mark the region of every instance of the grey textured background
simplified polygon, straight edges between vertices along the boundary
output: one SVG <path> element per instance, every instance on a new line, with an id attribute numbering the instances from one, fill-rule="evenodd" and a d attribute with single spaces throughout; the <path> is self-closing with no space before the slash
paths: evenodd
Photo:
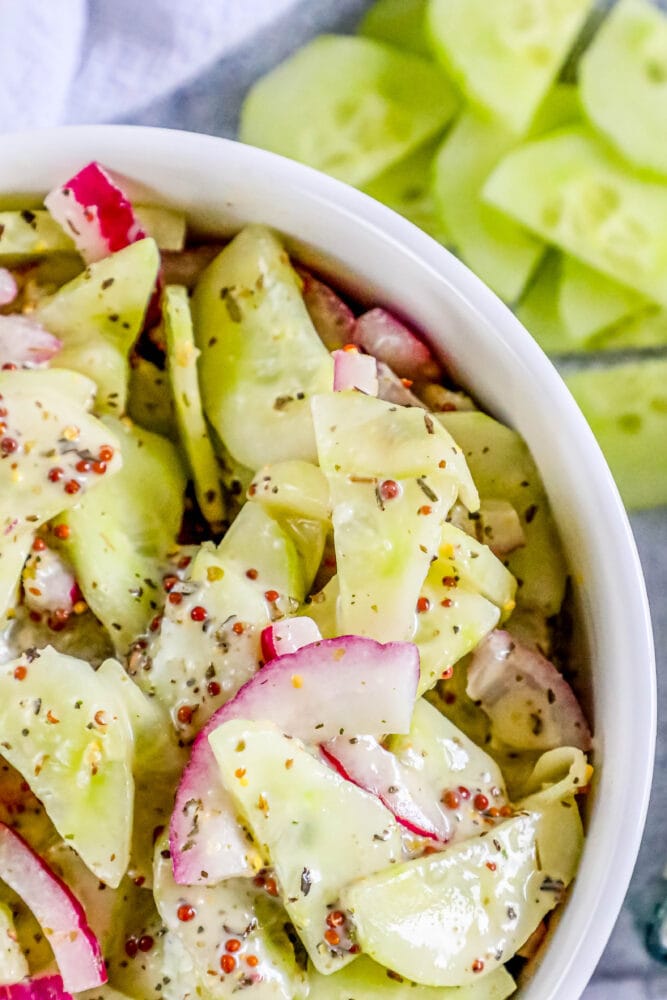
<path id="1" fill-rule="evenodd" d="M 667 883 L 661 879 L 667 859 L 667 579 L 667 509 L 636 513 L 631 518 L 647 581 L 655 630 L 658 664 L 658 692 L 661 721 L 652 800 L 642 849 L 623 911 L 593 980 L 585 993 L 585 1000 L 667 1000 L 667 969 L 648 957 L 643 944 L 644 928 L 657 899 L 667 894 Z M 294 10 L 268 28 L 257 33 L 252 43 L 238 49 L 168 99 L 157 102 L 130 119 L 130 123 L 171 127 L 230 137 L 235 137 L 241 100 L 253 81 L 317 33 L 352 30 L 369 4 L 368 0 L 301 0 Z M 632 791 L 628 789 L 628 808 L 632 809 Z"/>

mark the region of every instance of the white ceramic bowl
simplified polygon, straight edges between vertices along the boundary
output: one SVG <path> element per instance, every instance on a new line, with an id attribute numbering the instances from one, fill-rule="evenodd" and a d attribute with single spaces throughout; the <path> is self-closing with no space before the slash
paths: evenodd
<path id="1" fill-rule="evenodd" d="M 302 256 L 360 297 L 398 310 L 423 329 L 462 385 L 471 388 L 487 410 L 513 425 L 524 436 L 540 468 L 578 586 L 584 633 L 590 656 L 597 773 L 585 851 L 572 895 L 536 974 L 522 993 L 523 1000 L 575 1000 L 580 996 L 608 939 L 626 891 L 641 838 L 650 787 L 655 739 L 655 672 L 650 622 L 642 575 L 629 525 L 607 466 L 583 418 L 553 367 L 510 311 L 471 272 L 435 242 L 389 210 L 356 191 L 310 169 L 268 153 L 217 138 L 164 130 L 96 125 L 3 136 L 0 163 L 0 205 L 25 204 L 25 194 L 38 196 L 94 158 L 132 179 L 130 190 L 146 199 L 185 208 L 191 223 L 203 230 L 230 232 L 249 221 L 262 221 L 282 232 Z"/>

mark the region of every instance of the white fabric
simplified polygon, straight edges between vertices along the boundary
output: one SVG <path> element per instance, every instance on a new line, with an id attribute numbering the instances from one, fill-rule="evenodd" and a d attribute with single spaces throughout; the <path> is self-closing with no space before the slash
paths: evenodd
<path id="1" fill-rule="evenodd" d="M 66 123 L 93 123 L 122 118 L 183 85 L 293 5 L 297 0 L 0 0 L 0 132 Z"/>

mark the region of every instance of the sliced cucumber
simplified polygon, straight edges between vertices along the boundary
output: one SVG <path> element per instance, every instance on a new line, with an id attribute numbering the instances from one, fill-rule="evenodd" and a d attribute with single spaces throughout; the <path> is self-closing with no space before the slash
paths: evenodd
<path id="1" fill-rule="evenodd" d="M 266 463 L 292 458 L 314 460 L 315 451 L 308 395 L 332 388 L 332 359 L 316 333 L 301 296 L 299 280 L 277 238 L 266 228 L 254 225 L 243 230 L 206 269 L 196 288 L 192 304 L 196 340 L 201 352 L 201 389 L 206 414 L 235 460 L 255 470 Z"/>
<path id="2" fill-rule="evenodd" d="M 434 51 L 470 100 L 503 120 L 511 131 L 520 135 L 527 129 L 536 110 L 556 76 L 591 9 L 594 0 L 543 0 L 538 4 L 528 0 L 495 0 L 494 4 L 483 0 L 431 0 L 428 10 L 428 24 Z"/>
<path id="3" fill-rule="evenodd" d="M 28 976 L 29 972 L 27 961 L 18 942 L 12 912 L 9 906 L 0 902 L 0 986 L 17 983 Z"/>
<path id="4" fill-rule="evenodd" d="M 2 714 L 2 754 L 23 776 L 43 805 L 59 833 L 101 880 L 112 886 L 118 886 L 128 864 L 132 817 L 133 790 L 132 767 L 133 737 L 123 704 L 112 688 L 83 661 L 59 653 L 49 646 L 30 658 L 20 657 L 3 666 L 0 672 L 0 710 Z"/>
<path id="5" fill-rule="evenodd" d="M 667 186 L 630 172 L 625 164 L 592 133 L 582 127 L 566 129 L 522 146 L 509 154 L 492 173 L 483 190 L 484 199 L 536 233 L 612 278 L 626 284 L 663 305 L 667 304 L 667 288 L 664 278 L 667 265 Z"/>
<path id="6" fill-rule="evenodd" d="M 667 361 L 662 358 L 614 365 L 610 368 L 577 372 L 566 378 L 566 382 L 595 434 L 613 473 L 625 504 L 632 508 L 650 507 L 667 503 L 667 453 L 664 446 L 667 436 Z"/>
<path id="7" fill-rule="evenodd" d="M 154 239 L 160 249 L 168 251 L 180 251 L 184 249 L 186 234 L 186 219 L 182 212 L 157 206 L 144 206 L 140 205 L 135 207 L 135 214 L 141 227 L 148 237 Z"/>
<path id="8" fill-rule="evenodd" d="M 564 255 L 562 262 L 561 279 L 558 298 L 559 315 L 571 339 L 579 343 L 584 343 L 592 337 L 632 315 L 644 310 L 650 304 L 646 298 L 631 288 L 607 277 L 568 255 Z"/>
<path id="9" fill-rule="evenodd" d="M 154 240 L 145 239 L 131 245 L 92 265 L 49 298 L 41 300 L 32 316 L 63 341 L 63 347 L 57 357 L 58 365 L 91 377 L 98 384 L 97 409 L 122 414 L 126 405 L 129 371 L 128 358 L 130 350 L 139 334 L 159 270 L 159 253 Z"/>
<path id="10" fill-rule="evenodd" d="M 220 481 L 219 468 L 208 433 L 203 413 L 197 370 L 197 359 L 200 352 L 195 346 L 187 289 L 181 286 L 167 286 L 162 297 L 163 319 L 167 349 L 167 361 L 181 443 L 186 454 L 194 482 L 196 498 L 202 513 L 211 526 L 214 534 L 221 531 L 225 517 L 225 508 Z"/>
<path id="11" fill-rule="evenodd" d="M 489 547 L 448 522 L 442 526 L 441 542 L 438 571 L 449 580 L 449 590 L 461 584 L 477 592 L 496 605 L 505 617 L 515 608 L 516 580 L 503 564 L 493 553 Z"/>
<path id="12" fill-rule="evenodd" d="M 355 185 L 363 185 L 441 130 L 456 111 L 457 99 L 451 85 L 437 67 L 419 57 L 368 38 L 323 35 L 301 48 L 296 54 L 258 81 L 250 90 L 242 110 L 240 133 L 241 140 L 291 157 Z"/>
<path id="13" fill-rule="evenodd" d="M 461 987 L 450 988 L 444 987 L 430 988 L 404 979 L 394 972 L 375 963 L 365 956 L 361 956 L 352 966 L 332 975 L 324 976 L 314 971 L 309 974 L 310 991 L 308 995 L 309 1000 L 394 1000 L 504 1000 L 515 992 L 516 984 L 504 967 L 500 966 L 477 982 Z"/>
<path id="14" fill-rule="evenodd" d="M 444 245 L 451 243 L 451 237 L 434 201 L 432 180 L 434 156 L 441 143 L 441 135 L 436 140 L 429 142 L 362 186 L 364 192 L 400 214 Z"/>
<path id="15" fill-rule="evenodd" d="M 146 629 L 162 598 L 160 589 L 163 563 L 169 550 L 174 546 L 182 518 L 185 478 L 175 446 L 164 438 L 124 421 L 106 418 L 110 434 L 119 442 L 124 466 L 118 475 L 106 480 L 61 519 L 69 529 L 69 536 L 60 542 L 73 567 L 84 598 L 95 615 L 104 625 L 117 649 L 125 653 L 133 640 Z M 160 483 L 160 502 L 156 504 L 155 483 Z"/>
<path id="16" fill-rule="evenodd" d="M 427 0 L 376 0 L 361 20 L 358 30 L 361 35 L 430 58 L 431 54 L 427 39 L 425 22 L 427 5 Z"/>
<path id="17" fill-rule="evenodd" d="M 262 467 L 255 476 L 248 491 L 249 499 L 264 506 L 269 513 L 294 515 L 329 522 L 331 515 L 331 504 L 327 479 L 318 466 L 303 461 L 293 460 Z"/>
<path id="18" fill-rule="evenodd" d="M 660 6 L 647 0 L 619 0 L 611 9 L 579 63 L 579 77 L 582 103 L 591 120 L 618 148 L 630 162 L 667 175 L 667 16 Z"/>
<path id="19" fill-rule="evenodd" d="M 527 287 L 516 309 L 516 315 L 544 351 L 550 354 L 565 354 L 578 349 L 577 343 L 571 339 L 561 317 L 559 309 L 559 297 L 561 285 L 562 265 L 562 256 L 558 251 L 548 250 L 531 282 Z"/>
<path id="20" fill-rule="evenodd" d="M 4 537 L 0 549 L 0 628 L 4 625 L 13 615 L 20 596 L 19 592 L 21 575 L 24 564 L 30 553 L 33 537 L 30 533 L 12 533 Z"/>
<path id="21" fill-rule="evenodd" d="M 562 549 L 537 467 L 526 445 L 516 432 L 481 412 L 454 412 L 438 414 L 438 418 L 446 427 L 460 446 L 483 498 L 508 500 L 517 511 L 526 541 L 525 546 L 515 550 L 506 557 L 505 564 L 518 583 L 516 599 L 519 605 L 537 610 L 547 616 L 555 614 L 560 608 L 565 590 L 567 571 Z"/>
<path id="22" fill-rule="evenodd" d="M 480 193 L 491 171 L 516 142 L 513 136 L 502 124 L 486 118 L 473 110 L 466 110 L 443 143 L 434 163 L 434 197 L 445 226 L 459 255 L 496 293 L 509 303 L 517 300 L 544 251 L 544 243 L 496 209 L 482 202 Z"/>
<path id="23" fill-rule="evenodd" d="M 146 429 L 175 440 L 178 435 L 174 410 L 174 403 L 167 373 L 145 358 L 139 356 L 132 359 L 129 380 L 127 411 L 129 417 L 138 424 Z"/>
<path id="24" fill-rule="evenodd" d="M 161 1000 L 163 993 L 164 942 L 166 929 L 157 911 L 152 893 L 138 887 L 129 879 L 125 879 L 117 892 L 114 913 L 113 938 L 105 952 L 105 962 L 108 971 L 110 987 L 135 1000 Z M 152 937 L 153 945 L 147 952 L 138 947 L 138 942 L 145 937 Z M 128 948 L 128 941 L 137 946 L 136 950 L 132 947 Z"/>
<path id="25" fill-rule="evenodd" d="M 616 350 L 630 348 L 635 349 L 651 347 L 663 347 L 667 345 L 667 310 L 652 306 L 614 326 L 602 331 L 591 339 L 587 347 L 592 350 Z"/>
<path id="26" fill-rule="evenodd" d="M 578 89 L 572 84 L 558 82 L 551 88 L 538 108 L 528 133 L 529 137 L 536 137 L 567 125 L 574 124 L 582 120 L 582 115 Z"/>
<path id="27" fill-rule="evenodd" d="M 343 885 L 395 862 L 402 856 L 401 832 L 390 812 L 376 799 L 345 780 L 315 757 L 297 740 L 286 737 L 271 724 L 233 721 L 221 725 L 209 738 L 225 784 L 248 823 L 257 842 L 265 848 L 274 867 L 284 905 L 316 969 L 327 975 L 355 958 L 341 931 L 339 945 L 326 943 L 327 915 L 336 905 Z M 239 768 L 246 780 L 239 779 Z"/>
<path id="28" fill-rule="evenodd" d="M 275 518 L 258 504 L 246 504 L 225 535 L 218 549 L 218 554 L 223 563 L 235 566 L 239 575 L 247 576 L 248 570 L 256 570 L 249 579 L 258 594 L 264 595 L 268 591 L 276 591 L 278 596 L 270 603 L 276 604 L 285 614 L 289 611 L 291 601 L 302 602 L 305 596 L 305 585 L 299 556 L 294 543 Z"/>
<path id="29" fill-rule="evenodd" d="M 488 973 L 513 954 L 559 900 L 558 887 L 564 888 L 574 876 L 581 848 L 581 823 L 576 808 L 562 809 L 560 801 L 542 812 L 522 813 L 494 827 L 491 835 L 471 838 L 435 854 L 405 863 L 359 880 L 349 886 L 342 894 L 343 905 L 350 911 L 362 949 L 376 961 L 417 982 L 433 986 L 460 986 L 477 981 L 480 971 L 476 963 L 483 956 L 483 972 Z M 561 849 L 552 837 L 554 811 L 561 826 Z"/>
<path id="30" fill-rule="evenodd" d="M 154 891 L 157 907 L 169 931 L 179 939 L 194 966 L 195 975 L 207 986 L 212 998 L 223 1000 L 238 991 L 255 1000 L 298 1000 L 306 995 L 304 977 L 296 965 L 294 950 L 285 931 L 286 914 L 278 903 L 247 879 L 231 878 L 213 886 L 183 886 L 175 883 L 168 848 L 168 839 L 165 835 L 156 842 L 155 854 Z M 239 941 L 240 947 L 234 952 L 235 964 L 231 972 L 225 974 L 221 969 L 221 959 L 231 938 Z M 194 920 L 185 922 L 178 917 L 178 911 L 183 905 L 192 907 L 196 915 Z M 252 967 L 257 975 L 247 982 L 246 957 L 254 955 L 258 962 Z M 220 973 L 213 979 L 208 973 L 213 968 Z"/>

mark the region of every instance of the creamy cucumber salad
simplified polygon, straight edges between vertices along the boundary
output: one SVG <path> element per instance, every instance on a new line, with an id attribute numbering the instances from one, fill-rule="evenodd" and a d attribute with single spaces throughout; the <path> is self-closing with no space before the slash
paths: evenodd
<path id="1" fill-rule="evenodd" d="M 419 334 L 381 306 L 361 311 L 290 257 L 279 235 L 260 225 L 247 226 L 228 243 L 198 245 L 178 211 L 132 204 L 107 170 L 93 162 L 47 196 L 43 207 L 0 212 L 0 993 L 6 1000 L 215 1000 L 225 998 L 304 1000 L 504 1000 L 531 974 L 553 910 L 564 902 L 584 845 L 580 805 L 591 781 L 591 732 L 574 692 L 578 669 L 570 636 L 566 566 L 537 468 L 522 439 L 453 385 Z"/>

